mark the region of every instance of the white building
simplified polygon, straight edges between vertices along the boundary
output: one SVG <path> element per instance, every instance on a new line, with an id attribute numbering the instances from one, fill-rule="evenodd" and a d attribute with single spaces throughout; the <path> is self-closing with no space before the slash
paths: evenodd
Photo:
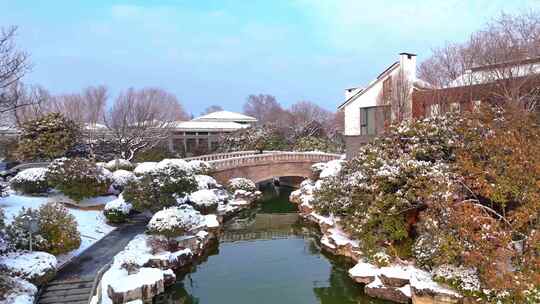
<path id="1" fill-rule="evenodd" d="M 345 90 L 345 100 L 337 109 L 344 112 L 344 134 L 348 156 L 352 156 L 354 151 L 357 151 L 360 146 L 366 143 L 373 137 L 381 133 L 384 128 L 385 123 L 397 113 L 392 113 L 392 109 L 388 102 L 395 90 L 397 82 L 405 83 L 409 83 L 411 92 L 413 85 L 417 85 L 416 70 L 416 55 L 409 53 L 399 53 L 399 60 L 393 63 L 376 77 L 374 80 L 364 87 L 349 88 Z"/>
<path id="2" fill-rule="evenodd" d="M 227 111 L 218 111 L 195 118 L 189 121 L 185 121 L 177 122 L 172 131 L 169 141 L 169 149 L 173 152 L 179 153 L 183 155 L 191 155 L 197 153 L 213 152 L 217 149 L 220 137 L 238 130 L 249 127 L 257 122 L 257 119 L 243 114 Z"/>

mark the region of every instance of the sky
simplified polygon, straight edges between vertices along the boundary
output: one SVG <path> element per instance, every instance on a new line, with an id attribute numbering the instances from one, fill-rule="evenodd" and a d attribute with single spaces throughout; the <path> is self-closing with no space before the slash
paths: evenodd
<path id="1" fill-rule="evenodd" d="M 540 0 L 455 0 L 409 1 L 315 0 L 149 0 L 128 1 L 102 0 L 0 0 L 1 26 L 18 25 L 17 45 L 30 54 L 33 68 L 23 81 L 45 87 L 54 94 L 73 93 L 92 85 L 106 85 L 110 90 L 111 99 L 126 88 L 160 87 L 175 94 L 189 113 L 197 115 L 210 105 L 217 104 L 228 110 L 240 111 L 249 94 L 272 94 L 285 107 L 301 100 L 308 100 L 332 111 L 343 101 L 344 88 L 365 85 L 396 59 L 400 52 L 417 53 L 419 62 L 429 57 L 433 48 L 443 46 L 445 42 L 462 42 L 472 32 L 481 29 L 484 23 L 502 12 L 517 13 L 532 9 L 540 9 Z"/>

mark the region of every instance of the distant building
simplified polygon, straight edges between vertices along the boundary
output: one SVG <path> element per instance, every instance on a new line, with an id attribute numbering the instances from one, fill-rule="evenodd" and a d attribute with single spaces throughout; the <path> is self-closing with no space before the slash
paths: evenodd
<path id="1" fill-rule="evenodd" d="M 256 123 L 258 119 L 243 114 L 227 111 L 218 111 L 195 118 L 189 121 L 185 121 L 177 122 L 172 130 L 169 140 L 169 151 L 189 156 L 195 154 L 214 152 L 218 147 L 220 137 L 238 130 L 249 127 Z"/>
<path id="2" fill-rule="evenodd" d="M 502 101 L 500 94 L 494 94 L 502 85 L 515 82 L 521 92 L 539 91 L 537 95 L 540 95 L 540 58 L 530 58 L 471 68 L 454 80 L 449 86 L 442 88 L 436 88 L 416 77 L 416 55 L 409 53 L 401 53 L 398 60 L 389 66 L 364 88 L 360 87 L 349 88 L 345 89 L 345 101 L 337 108 L 344 113 L 344 135 L 346 146 L 347 158 L 353 157 L 360 147 L 368 142 L 373 138 L 383 133 L 386 126 L 397 118 L 400 110 L 404 112 L 404 116 L 399 119 L 414 119 L 440 115 L 449 110 L 458 111 L 465 111 L 472 110 L 484 102 L 497 103 Z M 402 97 L 403 107 L 399 108 L 395 104 L 400 95 L 398 90 L 404 90 Z"/>

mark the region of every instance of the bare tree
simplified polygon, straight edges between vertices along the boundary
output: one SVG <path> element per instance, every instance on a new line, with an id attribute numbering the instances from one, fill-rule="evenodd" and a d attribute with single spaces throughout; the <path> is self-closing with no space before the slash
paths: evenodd
<path id="1" fill-rule="evenodd" d="M 290 121 L 287 125 L 296 130 L 301 132 L 305 135 L 314 136 L 322 131 L 326 134 L 335 134 L 334 125 L 334 113 L 327 110 L 310 101 L 300 101 L 290 106 L 289 112 L 290 114 Z M 321 130 L 315 130 L 316 126 L 323 129 Z"/>
<path id="2" fill-rule="evenodd" d="M 214 112 L 223 111 L 223 108 L 221 106 L 217 105 L 212 105 L 208 107 L 200 114 L 203 115 L 209 114 Z"/>
<path id="3" fill-rule="evenodd" d="M 20 100 L 16 86 L 23 76 L 30 70 L 29 55 L 26 53 L 17 49 L 14 41 L 17 29 L 17 27 L 12 27 L 0 29 L 0 113 L 4 113 L 28 105 L 29 100 Z"/>
<path id="4" fill-rule="evenodd" d="M 485 28 L 472 34 L 466 42 L 461 44 L 447 44 L 445 47 L 433 50 L 433 55 L 419 66 L 419 77 L 439 88 L 458 87 L 465 87 L 461 90 L 439 90 L 436 100 L 444 106 L 448 106 L 448 101 L 462 99 L 464 93 L 472 98 L 474 89 L 474 94 L 478 94 L 479 88 L 474 88 L 475 85 L 482 85 L 489 84 L 489 93 L 492 99 L 520 104 L 529 109 L 533 109 L 539 99 L 540 69 L 540 13 L 533 11 L 518 15 L 502 14 L 488 23 Z"/>
<path id="5" fill-rule="evenodd" d="M 104 120 L 107 127 L 110 130 L 112 143 L 120 157 L 130 160 L 138 153 L 154 147 L 161 143 L 167 138 L 172 127 L 177 120 L 185 120 L 187 116 L 181 105 L 178 101 L 175 96 L 161 89 L 152 88 L 137 90 L 131 88 L 118 96 L 110 110 L 106 114 Z"/>
<path id="6" fill-rule="evenodd" d="M 249 95 L 246 102 L 243 107 L 244 113 L 248 115 L 252 116 L 258 119 L 258 124 L 269 124 L 267 123 L 277 124 L 282 121 L 288 114 L 281 106 L 277 101 L 275 97 L 271 95 L 263 94 L 257 95 Z"/>

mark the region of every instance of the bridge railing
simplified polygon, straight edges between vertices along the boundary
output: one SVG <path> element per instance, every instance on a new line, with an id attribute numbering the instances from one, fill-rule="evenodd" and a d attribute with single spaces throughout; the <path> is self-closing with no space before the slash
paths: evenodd
<path id="1" fill-rule="evenodd" d="M 206 161 L 212 161 L 232 158 L 237 157 L 242 157 L 254 155 L 261 154 L 260 151 L 254 150 L 250 150 L 248 151 L 243 151 L 224 153 L 211 154 L 192 157 L 186 158 L 184 158 L 184 160 L 189 161 L 195 160 Z M 263 151 L 263 154 L 274 153 L 278 152 L 280 151 Z"/>
<path id="2" fill-rule="evenodd" d="M 294 162 L 326 162 L 341 158 L 341 154 L 334 154 L 318 152 L 289 152 L 275 151 L 272 153 L 268 153 L 251 155 L 239 156 L 226 159 L 220 159 L 208 162 L 217 170 L 222 170 L 230 168 L 256 165 L 261 163 Z"/>

